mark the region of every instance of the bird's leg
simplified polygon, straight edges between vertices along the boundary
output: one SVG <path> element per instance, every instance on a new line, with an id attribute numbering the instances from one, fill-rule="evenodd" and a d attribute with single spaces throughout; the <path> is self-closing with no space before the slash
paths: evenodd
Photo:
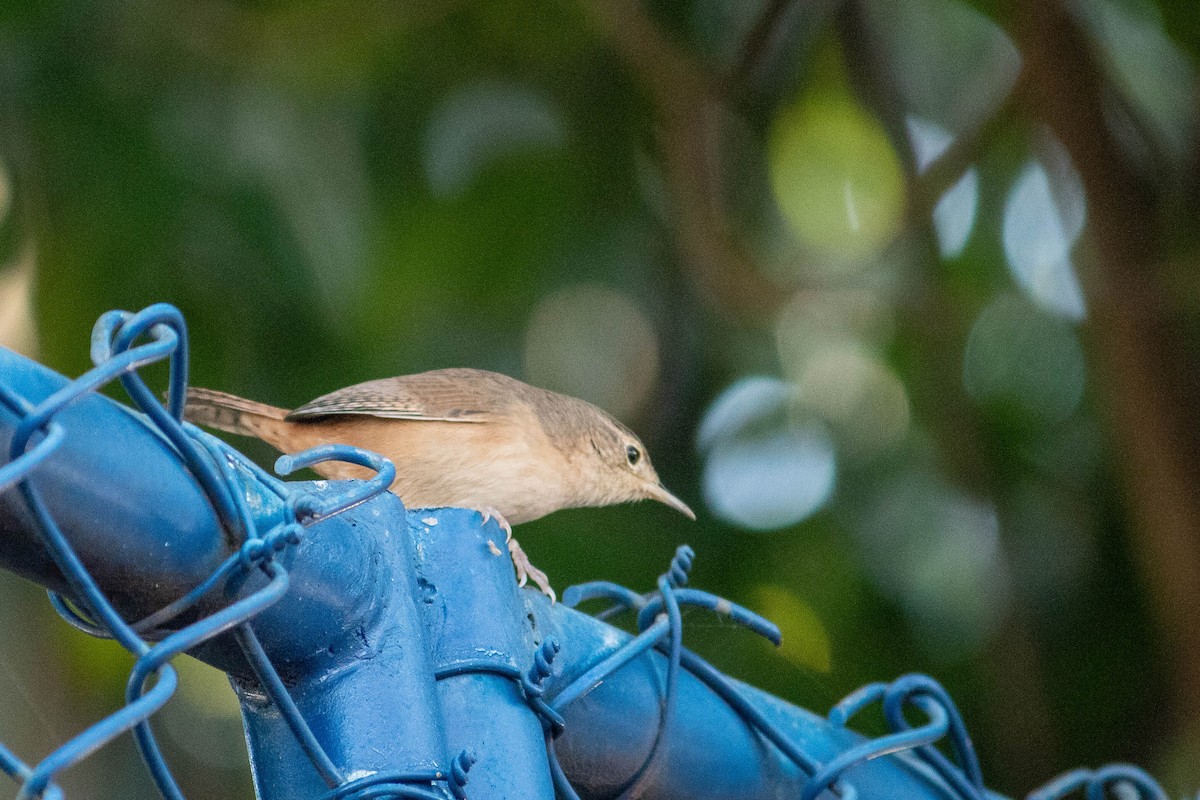
<path id="1" fill-rule="evenodd" d="M 506 534 L 506 542 L 518 579 L 518 585 L 523 588 L 530 578 L 540 590 L 550 598 L 552 603 L 556 602 L 556 594 L 551 587 L 546 573 L 534 566 L 513 535 L 511 526 L 503 516 L 494 508 L 488 508 L 481 511 L 483 524 L 494 518 Z"/>

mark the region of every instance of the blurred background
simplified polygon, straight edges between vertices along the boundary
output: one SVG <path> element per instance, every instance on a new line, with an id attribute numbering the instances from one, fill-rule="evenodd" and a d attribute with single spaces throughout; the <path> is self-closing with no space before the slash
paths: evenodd
<path id="1" fill-rule="evenodd" d="M 359 380 L 448 366 L 490 368 L 597 402 L 642 434 L 666 483 L 700 512 L 696 524 L 655 505 L 561 512 L 518 530 L 522 544 L 558 587 L 603 577 L 646 591 L 681 542 L 699 552 L 692 581 L 778 621 L 786 639 L 779 651 L 701 613 L 688 615 L 688 642 L 727 672 L 819 712 L 862 683 L 922 670 L 945 682 L 976 738 L 990 786 L 1016 797 L 1065 768 L 1122 759 L 1149 766 L 1176 796 L 1200 786 L 1200 355 L 1199 5 L 1186 0 L 462 0 L 458 2 L 154 0 L 9 0 L 0 7 L 0 341 L 72 376 L 86 369 L 90 326 L 102 311 L 171 301 L 192 326 L 193 382 L 288 407 Z M 41 593 L 6 575 L 0 583 L 0 739 L 33 760 L 119 703 L 129 660 L 58 622 Z M 196 798 L 252 797 L 234 699 L 220 673 L 190 662 L 179 693 L 157 721 L 186 790 Z M 131 743 L 123 740 L 65 776 L 70 798 L 154 797 Z M 266 447 L 236 442 L 267 465 Z"/>

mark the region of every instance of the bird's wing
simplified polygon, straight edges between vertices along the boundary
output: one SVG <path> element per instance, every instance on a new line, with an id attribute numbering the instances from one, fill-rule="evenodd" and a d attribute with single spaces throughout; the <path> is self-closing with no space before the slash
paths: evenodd
<path id="1" fill-rule="evenodd" d="M 521 388 L 526 385 L 505 376 L 480 370 L 447 369 L 367 382 L 348 387 L 320 397 L 290 412 L 286 419 L 301 420 L 338 415 L 363 415 L 393 419 L 478 423 L 487 421 L 517 398 L 512 383 Z"/>

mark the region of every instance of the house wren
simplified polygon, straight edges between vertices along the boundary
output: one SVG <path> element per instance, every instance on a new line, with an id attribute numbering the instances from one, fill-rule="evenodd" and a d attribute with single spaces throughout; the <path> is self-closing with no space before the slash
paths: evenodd
<path id="1" fill-rule="evenodd" d="M 453 506 L 471 508 L 500 521 L 522 586 L 529 577 L 553 599 L 546 575 L 531 564 L 511 534 L 511 525 L 533 520 L 560 509 L 655 499 L 695 519 L 689 507 L 663 487 L 638 437 L 602 410 L 580 399 L 537 388 L 501 374 L 475 369 L 453 368 L 366 382 L 335 391 L 290 411 L 211 390 L 189 388 L 185 416 L 191 422 L 232 433 L 257 437 L 288 454 L 322 444 L 350 444 L 380 453 L 395 463 L 396 478 L 390 489 L 410 508 Z M 315 465 L 316 472 L 333 479 L 369 477 L 366 469 L 337 461 Z"/>

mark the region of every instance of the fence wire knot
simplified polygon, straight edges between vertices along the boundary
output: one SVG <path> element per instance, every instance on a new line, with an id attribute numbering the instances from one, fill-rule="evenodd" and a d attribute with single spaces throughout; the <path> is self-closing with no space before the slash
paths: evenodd
<path id="1" fill-rule="evenodd" d="M 856 690 L 832 708 L 828 717 L 833 726 L 844 728 L 850 719 L 868 705 L 881 701 L 887 723 L 892 733 L 863 741 L 847 749 L 825 764 L 814 774 L 801 792 L 801 800 L 815 800 L 821 792 L 834 786 L 843 774 L 855 766 L 880 756 L 909 750 L 930 768 L 963 800 L 985 800 L 986 794 L 977 757 L 964 723 L 952 700 L 938 682 L 925 675 L 909 674 L 889 684 L 873 683 Z M 916 706 L 928 719 L 923 725 L 913 726 L 904 715 L 906 705 Z M 934 743 L 948 736 L 959 763 L 955 765 L 935 747 Z M 849 785 L 842 781 L 841 793 L 844 798 Z"/>
<path id="2" fill-rule="evenodd" d="M 552 675 L 552 663 L 562 647 L 556 638 L 548 637 L 537 649 L 534 654 L 534 661 L 529 671 L 522 679 L 522 686 L 527 702 L 538 716 L 550 737 L 557 738 L 565 728 L 565 724 L 560 713 L 543 700 L 546 680 Z"/>
<path id="3" fill-rule="evenodd" d="M 471 750 L 463 750 L 454 760 L 451 765 L 449 788 L 455 800 L 466 800 L 466 787 L 468 780 L 468 772 L 477 761 L 477 755 Z"/>

